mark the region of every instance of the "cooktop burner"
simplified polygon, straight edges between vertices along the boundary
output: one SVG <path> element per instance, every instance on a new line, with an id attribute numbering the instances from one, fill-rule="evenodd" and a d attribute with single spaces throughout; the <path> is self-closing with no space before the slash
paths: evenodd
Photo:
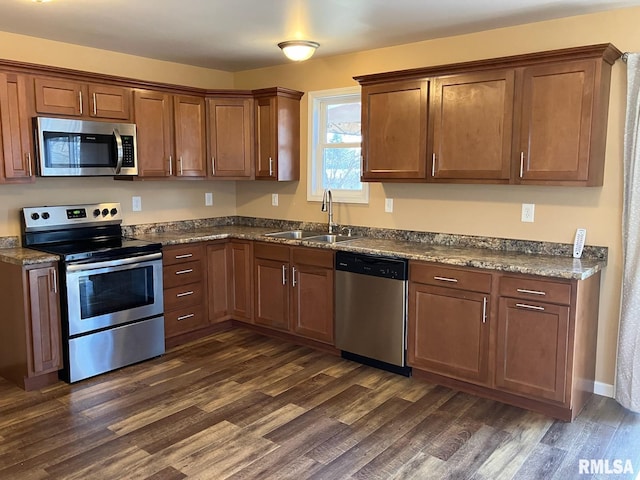
<path id="1" fill-rule="evenodd" d="M 58 255 L 66 262 L 91 261 L 123 258 L 161 251 L 162 244 L 122 237 L 120 203 L 101 203 L 94 204 L 29 207 L 24 208 L 22 217 L 23 229 L 23 246 Z"/>

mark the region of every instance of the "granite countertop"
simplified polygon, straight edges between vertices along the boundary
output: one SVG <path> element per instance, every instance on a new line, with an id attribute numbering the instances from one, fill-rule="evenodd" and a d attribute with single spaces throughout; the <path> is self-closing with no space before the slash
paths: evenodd
<path id="1" fill-rule="evenodd" d="M 187 230 L 137 234 L 135 238 L 170 245 L 234 238 L 289 245 L 304 246 L 369 254 L 373 254 L 446 264 L 457 266 L 465 266 L 493 270 L 568 279 L 585 279 L 602 270 L 606 265 L 606 260 L 589 258 L 575 259 L 566 256 L 545 255 L 495 250 L 484 248 L 462 247 L 432 244 L 400 240 L 357 237 L 352 240 L 332 244 L 304 239 L 295 240 L 267 237 L 263 234 L 279 230 L 273 228 L 238 226 L 214 226 Z"/>
<path id="2" fill-rule="evenodd" d="M 492 270 L 567 279 L 585 279 L 602 270 L 606 265 L 606 259 L 598 258 L 590 258 L 574 259 L 570 256 L 533 253 L 522 253 L 518 251 L 470 246 L 446 245 L 400 239 L 377 238 L 370 236 L 360 236 L 348 241 L 330 244 L 303 239 L 296 240 L 267 237 L 263 234 L 287 229 L 268 227 L 232 225 L 209 225 L 183 229 L 156 231 L 147 231 L 141 230 L 132 232 L 135 238 L 160 243 L 165 246 L 231 238 L 282 244 L 296 246 L 303 246 L 403 258 L 459 266 L 464 266 Z M 0 261 L 21 265 L 55 262 L 59 260 L 57 256 L 19 247 L 11 243 L 0 249 Z"/>

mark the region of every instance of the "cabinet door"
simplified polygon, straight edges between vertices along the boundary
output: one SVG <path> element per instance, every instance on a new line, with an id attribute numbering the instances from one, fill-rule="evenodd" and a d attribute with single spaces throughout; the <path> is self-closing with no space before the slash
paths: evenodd
<path id="1" fill-rule="evenodd" d="M 27 271 L 29 290 L 29 333 L 31 354 L 29 360 L 29 370 L 31 374 L 36 375 L 55 371 L 61 369 L 61 335 L 60 314 L 57 285 L 57 269 L 53 266 L 42 268 L 35 268 Z"/>
<path id="2" fill-rule="evenodd" d="M 292 295 L 291 312 L 293 323 L 293 330 L 296 334 L 319 341 L 333 344 L 334 338 L 334 279 L 333 252 L 317 249 L 293 248 L 292 253 L 293 263 L 291 271 L 291 281 Z"/>
<path id="3" fill-rule="evenodd" d="M 284 330 L 289 330 L 289 281 L 288 277 L 289 267 L 289 263 L 277 260 L 273 260 L 262 258 L 254 258 L 255 304 L 255 323 L 261 325 Z"/>
<path id="4" fill-rule="evenodd" d="M 3 143 L 5 148 L 4 167 L 4 176 L 7 181 L 34 181 L 31 154 L 31 140 L 32 130 L 31 119 L 27 105 L 27 78 L 20 75 L 1 75 L 0 80 L 0 107 L 4 112 L 0 112 L 1 117 Z M 6 111 L 8 118 L 3 118 Z M 6 84 L 2 78 L 6 78 Z"/>
<path id="5" fill-rule="evenodd" d="M 227 246 L 228 263 L 230 280 L 229 285 L 229 308 L 234 318 L 248 321 L 252 321 L 252 260 L 252 246 L 251 242 L 236 241 L 231 241 Z"/>
<path id="6" fill-rule="evenodd" d="M 91 117 L 116 119 L 129 121 L 131 118 L 131 110 L 130 105 L 131 91 L 129 88 L 97 84 L 90 84 L 88 87 L 89 99 L 91 108 L 89 114 Z"/>
<path id="7" fill-rule="evenodd" d="M 205 102 L 203 98 L 192 96 L 174 96 L 174 124 L 176 159 L 176 176 L 185 177 L 206 177 L 206 138 L 205 115 Z"/>
<path id="8" fill-rule="evenodd" d="M 228 303 L 229 292 L 228 291 L 228 260 L 226 246 L 226 241 L 221 243 L 211 244 L 207 246 L 207 266 L 208 302 L 209 321 L 213 323 L 225 320 L 229 312 Z"/>
<path id="9" fill-rule="evenodd" d="M 27 106 L 26 78 L 22 76 L 13 74 L 0 74 L 0 146 L 0 162 L 3 166 L 2 176 L 8 181 L 33 181 L 31 151 L 31 124 Z"/>
<path id="10" fill-rule="evenodd" d="M 411 366 L 439 374 L 477 383 L 486 383 L 488 370 L 489 310 L 489 296 L 479 293 L 429 286 L 412 282 L 410 285 L 408 333 L 408 362 Z"/>
<path id="11" fill-rule="evenodd" d="M 232 98 L 207 99 L 209 125 L 208 130 L 211 176 L 218 177 L 250 178 L 252 171 L 252 140 L 252 129 L 253 108 L 252 99 Z"/>
<path id="12" fill-rule="evenodd" d="M 495 382 L 498 388 L 524 395 L 563 402 L 565 401 L 569 326 L 569 307 L 504 298 L 500 299 L 498 325 Z"/>
<path id="13" fill-rule="evenodd" d="M 520 184 L 529 181 L 588 181 L 592 116 L 594 97 L 596 60 L 586 60 L 523 68 L 522 73 L 522 102 L 520 116 L 520 126 L 516 153 L 519 157 L 518 171 L 515 177 Z"/>
<path id="14" fill-rule="evenodd" d="M 362 87 L 362 122 L 363 142 L 362 146 L 363 162 L 362 180 L 426 179 L 426 164 L 428 81 L 405 81 L 381 85 L 367 86 Z"/>
<path id="15" fill-rule="evenodd" d="M 277 114 L 276 98 L 272 97 L 260 98 L 255 100 L 256 116 L 256 162 L 255 177 L 258 179 L 276 179 L 277 160 L 277 134 L 276 130 Z"/>
<path id="16" fill-rule="evenodd" d="M 87 90 L 84 84 L 67 80 L 54 79 L 43 77 L 36 77 L 34 80 L 35 92 L 35 104 L 36 112 L 40 114 L 50 114 L 72 116 L 81 116 L 85 114 L 85 105 L 87 94 Z"/>
<path id="17" fill-rule="evenodd" d="M 171 96 L 161 92 L 142 90 L 134 90 L 134 116 L 137 129 L 137 142 L 138 176 L 143 177 L 166 177 L 172 175 L 173 171 L 172 159 L 172 113 Z"/>
<path id="18" fill-rule="evenodd" d="M 431 120 L 430 125 L 433 129 L 433 154 L 431 160 L 431 175 L 436 182 L 440 179 L 483 180 L 502 180 L 507 183 L 510 175 L 514 86 L 514 70 L 501 70 L 493 72 L 459 75 L 437 78 L 432 82 L 431 99 Z"/>

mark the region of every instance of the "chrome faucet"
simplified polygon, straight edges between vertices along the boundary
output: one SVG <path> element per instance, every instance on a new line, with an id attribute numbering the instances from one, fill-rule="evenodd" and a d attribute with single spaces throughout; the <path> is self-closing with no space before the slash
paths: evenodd
<path id="1" fill-rule="evenodd" d="M 333 227 L 338 225 L 333 221 L 332 193 L 330 189 L 325 189 L 323 193 L 323 197 L 322 202 L 321 211 L 326 212 L 328 211 L 328 233 L 333 233 Z"/>

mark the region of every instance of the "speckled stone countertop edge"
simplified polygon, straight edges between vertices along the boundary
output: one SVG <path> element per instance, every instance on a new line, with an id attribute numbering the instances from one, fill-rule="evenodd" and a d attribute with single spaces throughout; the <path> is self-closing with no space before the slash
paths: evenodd
<path id="1" fill-rule="evenodd" d="M 602 270 L 606 265 L 606 260 L 592 259 L 574 259 L 570 257 L 493 250 L 474 247 L 456 247 L 444 245 L 433 245 L 408 241 L 360 237 L 352 240 L 332 244 L 305 239 L 284 239 L 263 236 L 265 233 L 274 232 L 273 228 L 237 226 L 204 227 L 183 231 L 165 231 L 161 233 L 149 233 L 137 235 L 139 239 L 160 243 L 165 246 L 193 243 L 193 242 L 235 239 L 267 242 L 295 246 L 302 246 L 369 254 L 439 263 L 447 265 L 479 268 L 487 270 L 515 273 L 557 278 L 583 280 Z"/>

